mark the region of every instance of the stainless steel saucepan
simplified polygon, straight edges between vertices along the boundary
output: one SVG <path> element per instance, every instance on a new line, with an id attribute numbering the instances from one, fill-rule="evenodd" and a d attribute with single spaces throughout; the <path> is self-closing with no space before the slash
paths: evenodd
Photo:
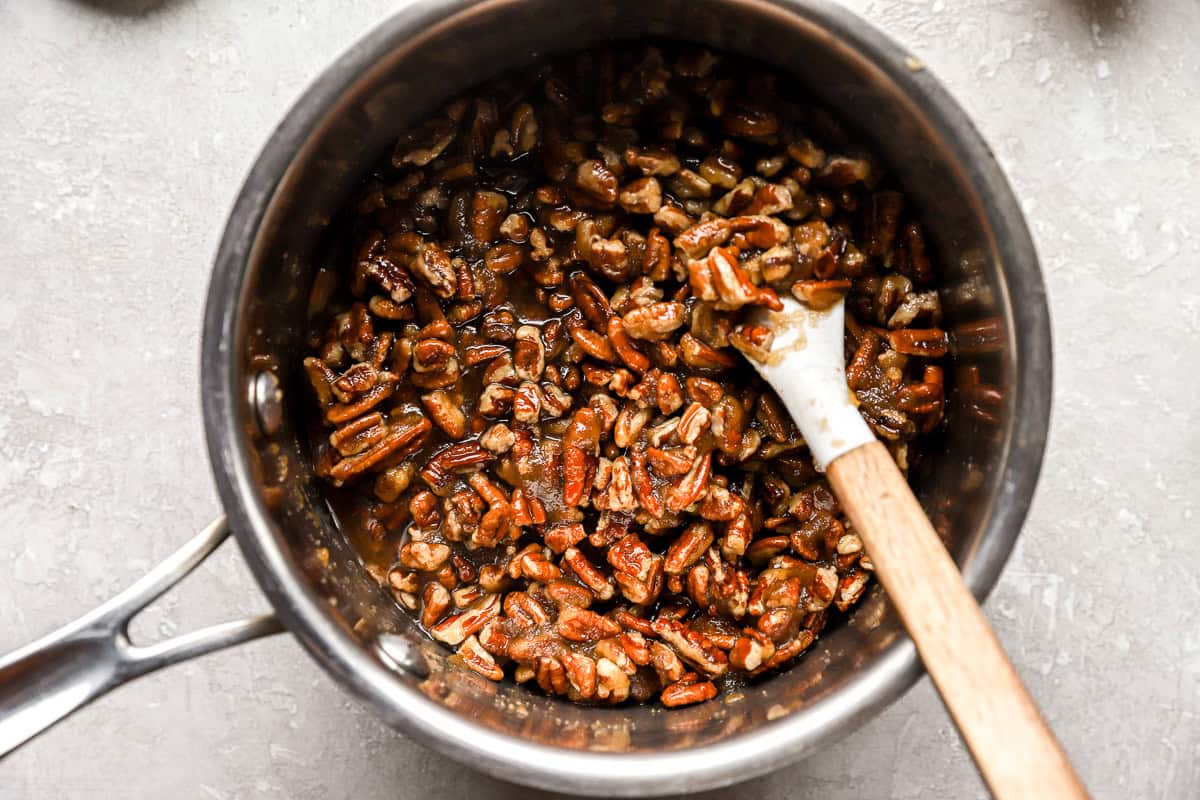
<path id="1" fill-rule="evenodd" d="M 1014 197 L 988 148 L 962 111 L 918 60 L 835 4 L 821 0 L 482 0 L 422 0 L 409 5 L 352 48 L 314 83 L 271 135 L 232 210 L 213 270 L 204 323 L 202 366 L 203 408 L 212 465 L 228 519 L 216 522 L 122 595 L 69 626 L 0 661 L 0 753 L 7 752 L 108 689 L 159 667 L 276 631 L 290 630 L 329 674 L 399 731 L 475 768 L 517 782 L 575 793 L 612 796 L 696 790 L 744 780 L 796 759 L 856 727 L 903 693 L 920 674 L 916 653 L 877 585 L 840 627 L 826 633 L 791 670 L 755 685 L 685 709 L 582 707 L 455 669 L 366 572 L 323 502 L 300 431 L 306 398 L 299 362 L 311 276 L 326 257 L 327 224 L 363 175 L 403 129 L 463 89 L 543 54 L 645 36 L 688 40 L 768 61 L 860 129 L 887 163 L 922 218 L 946 286 L 942 299 L 949 325 L 958 335 L 951 420 L 940 457 L 917 486 L 925 507 L 945 529 L 971 589 L 981 597 L 993 586 L 1018 533 L 1034 490 L 1047 430 L 1051 392 L 1050 331 L 1036 254 Z M 276 615 L 218 626 L 149 646 L 134 646 L 126 634 L 130 618 L 199 563 L 232 528 Z"/>

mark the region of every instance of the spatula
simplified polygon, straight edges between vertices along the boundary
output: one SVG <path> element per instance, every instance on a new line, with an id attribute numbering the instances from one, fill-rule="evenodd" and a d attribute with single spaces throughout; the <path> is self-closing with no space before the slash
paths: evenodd
<path id="1" fill-rule="evenodd" d="M 753 322 L 773 329 L 774 340 L 766 363 L 750 359 L 787 407 L 867 550 L 875 569 L 992 793 L 999 798 L 1083 798 L 1088 793 L 1017 675 L 956 566 L 884 445 L 878 441 L 858 411 L 846 381 L 844 362 L 844 306 L 840 299 L 820 311 L 785 295 L 783 312 L 755 311 Z"/>

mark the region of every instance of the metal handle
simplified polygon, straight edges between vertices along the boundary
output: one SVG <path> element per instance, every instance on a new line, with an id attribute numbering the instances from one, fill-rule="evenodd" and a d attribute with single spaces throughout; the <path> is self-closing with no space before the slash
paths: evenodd
<path id="1" fill-rule="evenodd" d="M 191 572 L 229 536 L 229 529 L 223 515 L 122 593 L 72 623 L 0 659 L 0 758 L 68 715 L 117 686 L 165 666 L 283 630 L 281 623 L 271 614 L 220 624 L 142 647 L 130 641 L 127 628 L 134 616 Z"/>

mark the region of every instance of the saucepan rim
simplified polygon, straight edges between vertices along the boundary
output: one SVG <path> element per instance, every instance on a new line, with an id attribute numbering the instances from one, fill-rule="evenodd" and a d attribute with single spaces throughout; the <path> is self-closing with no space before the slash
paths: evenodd
<path id="1" fill-rule="evenodd" d="M 395 728 L 456 759 L 500 777 L 545 788 L 610 796 L 698 790 L 742 780 L 780 766 L 852 729 L 907 691 L 921 673 L 916 650 L 903 634 L 877 660 L 840 689 L 770 726 L 711 744 L 675 751 L 630 754 L 567 750 L 506 737 L 462 717 L 398 681 L 392 672 L 336 619 L 293 564 L 261 498 L 251 471 L 236 347 L 240 313 L 244 313 L 247 269 L 260 227 L 277 186 L 311 136 L 354 83 L 398 45 L 472 8 L 454 0 L 421 0 L 391 16 L 329 67 L 292 107 L 262 149 L 235 202 L 215 260 L 204 319 L 202 351 L 202 402 L 208 447 L 219 493 L 244 555 L 281 620 L 326 670 Z M 1021 301 L 1010 304 L 1015 335 L 1013 415 L 1005 433 L 998 492 L 985 534 L 967 558 L 963 576 L 974 594 L 982 600 L 996 582 L 1023 523 L 1034 492 L 1048 430 L 1051 393 L 1050 325 L 1036 251 L 1014 196 L 994 156 L 959 105 L 904 49 L 845 9 L 823 0 L 738 0 L 780 12 L 800 14 L 834 35 L 881 71 L 943 140 L 963 168 L 996 237 L 990 244 L 1000 254 L 1009 295 Z"/>

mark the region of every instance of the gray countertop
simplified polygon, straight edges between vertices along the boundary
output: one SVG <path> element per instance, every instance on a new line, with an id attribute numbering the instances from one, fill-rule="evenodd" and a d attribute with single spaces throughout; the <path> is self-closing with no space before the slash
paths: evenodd
<path id="1" fill-rule="evenodd" d="M 968 109 L 1004 164 L 1029 217 L 1042 258 L 1054 320 L 1056 384 L 1053 430 L 1040 486 L 1028 524 L 986 610 L 1013 658 L 1097 796 L 1195 798 L 1200 792 L 1200 542 L 1196 515 L 1200 486 L 1200 427 L 1193 419 L 1200 382 L 1200 181 L 1200 5 L 1193 0 L 856 0 L 847 4 L 918 54 Z M 399 3 L 394 0 L 88 0 L 0 0 L 0 403 L 0 652 L 32 639 L 123 588 L 217 513 L 198 413 L 198 332 L 210 261 L 234 193 L 265 137 L 310 78 Z M 345 696 L 289 637 L 275 637 L 167 670 L 110 694 L 0 764 L 0 796 L 37 798 L 122 797 L 238 798 L 531 797 L 537 794 L 472 773 L 398 736 Z M 984 788 L 926 679 L 884 714 L 811 760 L 713 797 L 982 797 Z M 266 608 L 232 545 L 138 622 L 143 635 L 164 635 Z"/>

